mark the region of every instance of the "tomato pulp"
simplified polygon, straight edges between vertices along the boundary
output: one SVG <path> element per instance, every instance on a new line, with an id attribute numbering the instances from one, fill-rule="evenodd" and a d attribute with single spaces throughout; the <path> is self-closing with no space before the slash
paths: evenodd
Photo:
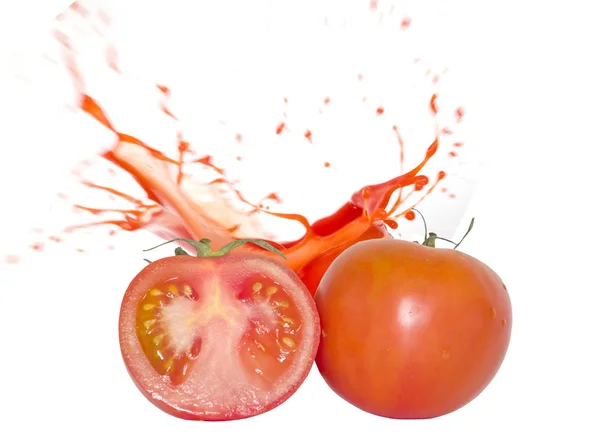
<path id="1" fill-rule="evenodd" d="M 319 319 L 313 297 L 293 272 L 281 263 L 258 254 L 234 252 L 221 257 L 174 256 L 158 260 L 145 267 L 133 280 L 125 293 L 120 312 L 119 335 L 121 350 L 126 367 L 136 385 L 149 400 L 164 411 L 180 418 L 217 421 L 251 417 L 272 409 L 287 400 L 306 378 L 314 361 L 319 340 Z"/>
<path id="2" fill-rule="evenodd" d="M 384 239 L 363 241 L 347 249 L 331 265 L 322 280 L 315 297 L 321 319 L 322 335 L 316 361 L 319 370 L 327 383 L 337 394 L 362 410 L 388 418 L 432 418 L 452 412 L 474 399 L 491 381 L 503 362 L 509 343 L 512 324 L 512 310 L 508 293 L 502 281 L 494 271 L 477 259 L 456 250 L 433 248 L 406 241 Z"/>

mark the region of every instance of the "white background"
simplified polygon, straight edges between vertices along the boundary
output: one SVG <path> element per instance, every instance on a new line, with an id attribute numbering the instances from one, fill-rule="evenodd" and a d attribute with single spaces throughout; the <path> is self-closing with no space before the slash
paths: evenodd
<path id="1" fill-rule="evenodd" d="M 596 425 L 600 369 L 598 365 L 600 296 L 597 285 L 598 250 L 597 173 L 599 144 L 597 140 L 599 85 L 598 30 L 591 1 L 575 1 L 567 3 L 532 1 L 479 2 L 462 0 L 421 2 L 416 12 L 438 38 L 438 50 L 464 79 L 473 135 L 485 149 L 487 168 L 465 219 L 475 214 L 477 225 L 461 249 L 491 265 L 503 278 L 511 292 L 514 314 L 513 336 L 507 357 L 495 380 L 476 400 L 453 414 L 438 419 L 422 421 L 393 421 L 366 415 L 333 395 L 314 369 L 304 386 L 284 405 L 265 415 L 241 422 L 214 424 L 185 422 L 165 415 L 146 402 L 132 385 L 120 363 L 115 331 L 119 297 L 104 293 L 117 289 L 140 268 L 136 263 L 108 269 L 105 258 L 94 259 L 69 256 L 31 260 L 27 268 L 0 275 L 0 346 L 0 443 L 8 445 L 35 444 L 105 444 L 111 442 L 159 445 L 178 443 L 257 444 L 265 445 L 321 443 L 498 445 L 512 443 L 598 445 L 600 440 Z M 61 10 L 63 1 L 22 1 L 1 5 L 2 54 L 6 54 L 4 46 L 27 45 L 38 27 Z M 10 203 L 23 179 L 7 154 L 14 141 L 2 139 L 2 200 Z M 25 209 L 12 207 L 0 212 L 1 221 L 19 221 Z M 10 116 L 2 116 L 0 128 L 11 126 Z M 0 240 L 8 242 L 12 234 L 3 232 Z"/>

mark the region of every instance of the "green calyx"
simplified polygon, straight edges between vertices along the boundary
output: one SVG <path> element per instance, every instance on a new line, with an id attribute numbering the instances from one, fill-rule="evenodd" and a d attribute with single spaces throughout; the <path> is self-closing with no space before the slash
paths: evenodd
<path id="1" fill-rule="evenodd" d="M 197 257 L 215 257 L 224 256 L 236 248 L 247 243 L 251 243 L 266 250 L 274 253 L 286 259 L 284 254 L 267 242 L 259 239 L 242 239 L 233 241 L 227 244 L 216 251 L 211 248 L 212 241 L 210 239 L 204 238 L 198 241 L 184 238 L 175 238 L 148 249 L 144 250 L 144 252 L 150 251 L 170 243 L 178 241 L 185 242 L 195 248 Z M 175 249 L 175 255 L 180 256 L 189 256 L 190 254 L 180 246 Z M 151 261 L 144 259 L 149 263 Z"/>
<path id="2" fill-rule="evenodd" d="M 474 224 L 474 218 L 471 219 L 469 226 L 467 230 L 459 242 L 457 243 L 453 241 L 439 236 L 435 233 L 431 232 L 427 232 L 427 226 L 426 221 L 422 213 L 415 208 L 412 208 L 412 210 L 418 213 L 421 217 L 423 221 L 425 229 L 426 236 L 422 244 L 424 246 L 435 248 L 436 246 L 435 244 L 436 240 L 442 240 L 450 243 L 454 245 L 454 250 L 456 250 L 465 239 L 468 234 L 470 233 L 473 228 Z"/>

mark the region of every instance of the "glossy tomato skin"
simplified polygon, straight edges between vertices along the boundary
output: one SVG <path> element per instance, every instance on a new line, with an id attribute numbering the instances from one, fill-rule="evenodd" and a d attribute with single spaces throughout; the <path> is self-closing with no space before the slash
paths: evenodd
<path id="1" fill-rule="evenodd" d="M 471 401 L 491 382 L 502 364 L 509 345 L 512 325 L 512 310 L 509 295 L 502 281 L 494 271 L 478 260 L 459 251 L 427 247 L 411 242 L 396 240 L 370 240 L 353 245 L 334 261 L 322 280 L 315 297 L 321 318 L 322 335 L 316 361 L 319 370 L 327 383 L 338 395 L 362 410 L 384 417 L 399 419 L 418 419 L 438 417 L 453 412 Z"/>
<path id="2" fill-rule="evenodd" d="M 341 253 L 354 244 L 362 241 L 381 238 L 390 239 L 392 238 L 384 225 L 373 225 L 357 239 L 353 241 L 329 250 L 316 258 L 301 270 L 298 275 L 313 296 L 315 293 L 323 276 L 332 263 Z"/>
<path id="3" fill-rule="evenodd" d="M 320 328 L 318 314 L 314 300 L 304 285 L 292 271 L 280 262 L 252 253 L 239 253 L 235 251 L 221 257 L 200 258 L 191 256 L 176 256 L 160 259 L 146 266 L 131 282 L 124 295 L 119 316 L 119 340 L 123 359 L 129 375 L 143 395 L 156 406 L 168 414 L 184 419 L 210 421 L 225 421 L 251 417 L 270 411 L 287 400 L 305 380 L 313 364 L 319 342 Z M 137 331 L 140 302 L 156 284 L 180 278 L 192 284 L 200 277 L 204 283 L 215 279 L 224 287 L 235 287 L 240 278 L 249 273 L 272 278 L 274 283 L 286 288 L 293 305 L 297 305 L 302 316 L 302 335 L 297 359 L 281 380 L 274 382 L 272 387 L 260 389 L 254 385 L 245 397 L 228 399 L 220 390 L 211 389 L 211 380 L 221 379 L 220 384 L 226 391 L 230 385 L 229 376 L 242 379 L 243 373 L 239 370 L 228 370 L 232 364 L 237 365 L 236 352 L 244 355 L 244 348 L 230 347 L 231 351 L 227 351 L 228 336 L 216 339 L 217 359 L 210 376 L 199 376 L 195 381 L 174 385 L 154 370 L 142 348 Z M 202 394 L 213 393 L 214 401 L 207 400 L 199 391 L 197 383 L 202 383 Z M 201 302 L 204 296 L 199 291 L 195 299 Z M 201 348 L 198 361 L 203 359 Z M 218 326 L 227 326 L 224 322 Z"/>

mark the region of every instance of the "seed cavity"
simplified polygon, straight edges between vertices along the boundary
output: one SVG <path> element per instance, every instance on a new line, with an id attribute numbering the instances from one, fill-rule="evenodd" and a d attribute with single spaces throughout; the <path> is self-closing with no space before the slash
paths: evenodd
<path id="1" fill-rule="evenodd" d="M 262 288 L 263 287 L 262 283 L 258 282 L 257 282 L 253 284 L 252 287 L 253 292 L 259 292 Z"/>
<path id="2" fill-rule="evenodd" d="M 162 295 L 163 293 L 162 291 L 156 288 L 152 289 L 149 291 L 150 296 L 157 297 Z"/>
<path id="3" fill-rule="evenodd" d="M 159 334 L 153 338 L 153 343 L 157 346 L 161 343 L 165 335 L 163 334 Z"/>
<path id="4" fill-rule="evenodd" d="M 151 303 L 147 303 L 143 305 L 143 310 L 148 311 L 149 311 L 156 307 L 156 305 Z"/>
<path id="5" fill-rule="evenodd" d="M 188 296 L 189 297 L 192 293 L 192 289 L 190 285 L 185 284 L 182 288 L 183 290 L 184 295 Z"/>
<path id="6" fill-rule="evenodd" d="M 173 295 L 176 296 L 179 294 L 179 290 L 178 289 L 174 284 L 170 284 L 167 288 L 167 291 Z"/>
<path id="7" fill-rule="evenodd" d="M 278 288 L 274 286 L 268 286 L 266 290 L 266 295 L 270 297 L 271 296 L 275 294 L 278 290 Z"/>

